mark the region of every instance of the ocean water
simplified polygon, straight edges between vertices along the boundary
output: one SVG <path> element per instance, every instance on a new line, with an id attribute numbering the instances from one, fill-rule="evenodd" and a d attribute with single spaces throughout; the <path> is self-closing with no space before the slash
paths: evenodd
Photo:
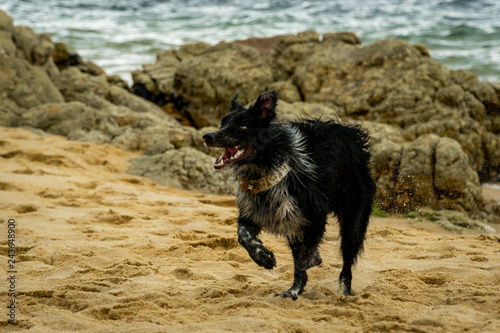
<path id="1" fill-rule="evenodd" d="M 299 32 L 312 29 L 322 33 L 333 31 L 354 31 L 360 36 L 365 44 L 384 38 L 398 38 L 414 43 L 422 43 L 428 46 L 432 57 L 439 62 L 453 68 L 467 69 L 477 74 L 481 80 L 500 81 L 500 0 L 378 0 L 364 1 L 346 0 L 288 1 L 164 0 L 0 0 L 0 8 L 13 18 L 16 25 L 27 25 L 37 32 L 51 35 L 53 40 L 65 42 L 87 60 L 92 60 L 105 69 L 108 74 L 117 74 L 130 81 L 130 72 L 146 63 L 153 63 L 159 50 L 174 48 L 188 42 L 203 41 L 213 44 L 223 40 L 229 41 L 256 36 L 269 36 Z"/>

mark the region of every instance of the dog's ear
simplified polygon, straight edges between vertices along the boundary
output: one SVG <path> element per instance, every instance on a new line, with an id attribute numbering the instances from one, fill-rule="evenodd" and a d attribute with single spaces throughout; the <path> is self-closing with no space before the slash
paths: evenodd
<path id="1" fill-rule="evenodd" d="M 256 112 L 260 114 L 260 118 L 269 120 L 273 119 L 276 115 L 275 109 L 277 104 L 277 94 L 273 91 L 271 92 L 265 93 L 259 96 L 256 101 L 252 109 Z"/>
<path id="2" fill-rule="evenodd" d="M 237 110 L 239 105 L 240 104 L 236 102 L 237 96 L 238 98 L 239 93 L 236 93 L 234 97 L 232 98 L 230 106 L 231 108 L 231 110 Z"/>
<path id="3" fill-rule="evenodd" d="M 229 113 L 238 112 L 245 110 L 237 101 L 236 103 L 237 96 L 238 98 L 239 93 L 236 93 L 234 97 L 232 99 L 230 103 L 230 108 Z"/>

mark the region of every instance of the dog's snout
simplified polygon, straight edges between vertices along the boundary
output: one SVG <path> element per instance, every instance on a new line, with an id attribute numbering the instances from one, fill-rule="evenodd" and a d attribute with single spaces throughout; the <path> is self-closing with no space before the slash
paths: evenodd
<path id="1" fill-rule="evenodd" d="M 205 145 L 209 145 L 213 143 L 215 140 L 215 134 L 212 132 L 205 134 L 203 137 Z"/>

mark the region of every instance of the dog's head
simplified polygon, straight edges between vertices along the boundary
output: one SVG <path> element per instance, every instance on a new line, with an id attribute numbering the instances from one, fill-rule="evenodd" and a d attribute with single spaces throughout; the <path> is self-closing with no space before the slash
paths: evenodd
<path id="1" fill-rule="evenodd" d="M 275 108 L 277 103 L 277 97 L 274 91 L 259 96 L 253 105 L 247 109 L 236 102 L 237 95 L 232 99 L 229 113 L 222 119 L 219 131 L 207 133 L 203 137 L 206 146 L 221 148 L 224 150 L 223 155 L 216 160 L 213 168 L 218 169 L 245 164 L 253 161 L 257 155 L 259 151 L 263 149 L 270 139 L 268 128 L 276 116 Z"/>

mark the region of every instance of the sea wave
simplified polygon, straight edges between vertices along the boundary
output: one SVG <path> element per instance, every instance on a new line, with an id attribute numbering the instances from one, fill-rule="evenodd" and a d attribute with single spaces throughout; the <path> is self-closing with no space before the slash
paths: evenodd
<path id="1" fill-rule="evenodd" d="M 172 0 L 168 1 L 158 0 L 112 0 L 108 1 L 96 0 L 3 0 L 0 8 L 13 18 L 16 25 L 28 25 L 37 32 L 51 35 L 55 41 L 63 41 L 87 59 L 95 61 L 111 74 L 118 74 L 130 81 L 130 71 L 137 68 L 142 64 L 154 62 L 154 57 L 158 51 L 197 41 L 203 41 L 213 44 L 223 40 L 228 41 L 256 36 L 270 36 L 298 32 L 312 29 L 322 33 L 333 31 L 354 31 L 367 43 L 384 38 L 398 38 L 414 43 L 423 43 L 427 45 L 433 58 L 449 67 L 472 70 L 483 80 L 500 81 L 500 1 L 492 0 L 467 1 L 461 0 L 420 1 L 416 0 L 403 1 L 377 0 L 366 2 L 357 2 L 348 0 L 288 1 L 261 1 L 257 2 L 217 0 Z"/>
<path id="2" fill-rule="evenodd" d="M 483 186 L 489 188 L 497 190 L 500 190 L 500 183 L 486 183 L 484 184 L 483 185 Z"/>

